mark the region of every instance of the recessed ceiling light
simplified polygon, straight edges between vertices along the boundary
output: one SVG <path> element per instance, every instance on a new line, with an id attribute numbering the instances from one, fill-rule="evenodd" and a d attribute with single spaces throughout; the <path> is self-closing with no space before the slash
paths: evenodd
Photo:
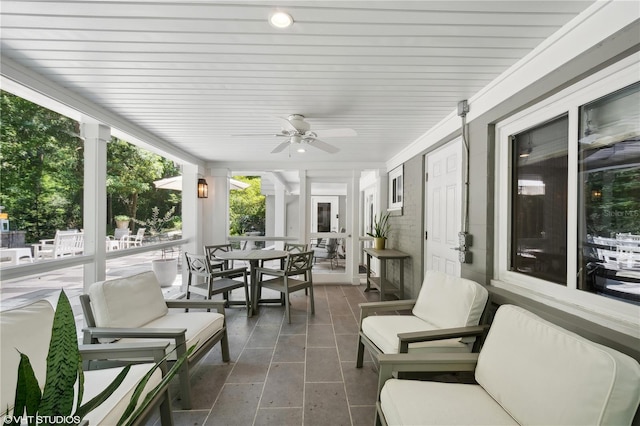
<path id="1" fill-rule="evenodd" d="M 297 149 L 298 154 L 299 153 L 303 153 L 307 151 L 303 148 L 301 147 Z"/>
<path id="2" fill-rule="evenodd" d="M 269 21 L 271 25 L 277 28 L 286 28 L 292 25 L 293 21 L 292 16 L 284 12 L 275 12 L 270 16 Z"/>

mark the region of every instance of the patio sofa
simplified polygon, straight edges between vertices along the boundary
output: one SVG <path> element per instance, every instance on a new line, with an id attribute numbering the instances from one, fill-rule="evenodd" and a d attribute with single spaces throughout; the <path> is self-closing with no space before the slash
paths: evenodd
<path id="1" fill-rule="evenodd" d="M 19 351 L 29 356 L 35 375 L 42 389 L 45 383 L 47 355 L 51 336 L 54 313 L 54 307 L 49 301 L 43 299 L 19 308 L 0 312 L 0 361 L 1 365 L 0 384 L 0 403 L 2 407 L 0 418 L 3 422 L 7 411 L 13 409 L 16 387 L 18 366 L 20 359 Z M 132 366 L 124 381 L 106 401 L 88 414 L 84 419 L 91 425 L 115 425 L 127 406 L 138 382 L 154 365 L 148 361 Z M 94 359 L 117 358 L 135 359 L 141 357 L 146 360 L 161 361 L 164 355 L 166 344 L 142 345 L 137 344 L 118 348 L 106 348 L 107 345 L 80 346 L 80 352 L 84 360 Z M 99 370 L 84 371 L 84 386 L 83 403 L 88 401 L 106 388 L 123 368 L 119 367 Z M 152 401 L 147 411 L 137 418 L 136 424 L 143 424 L 153 413 L 156 408 L 160 407 L 163 426 L 173 425 L 168 385 L 165 385 L 160 393 Z M 159 384 L 167 366 L 163 364 L 163 368 L 156 370 L 146 386 L 144 393 Z"/>
<path id="2" fill-rule="evenodd" d="M 190 370 L 193 365 L 206 355 L 215 344 L 220 342 L 223 362 L 228 362 L 230 358 L 224 311 L 225 301 L 199 300 L 165 300 L 154 272 L 148 271 L 136 275 L 94 283 L 89 287 L 89 293 L 79 296 L 88 327 L 84 329 L 84 343 L 109 343 L 114 346 L 130 343 L 153 342 L 162 342 L 168 344 L 167 352 L 171 362 L 182 356 L 188 349 L 195 345 L 195 349 L 183 364 L 179 373 L 181 404 L 183 409 L 191 409 Z"/>
<path id="3" fill-rule="evenodd" d="M 590 425 L 630 425 L 640 402 L 640 364 L 631 357 L 608 347 L 593 342 L 551 323 L 524 309 L 513 305 L 503 305 L 498 309 L 485 342 L 479 354 L 380 354 L 379 398 L 377 409 L 378 423 L 400 425 Z M 460 371 L 475 372 L 475 384 L 393 379 L 395 372 L 427 372 Z"/>

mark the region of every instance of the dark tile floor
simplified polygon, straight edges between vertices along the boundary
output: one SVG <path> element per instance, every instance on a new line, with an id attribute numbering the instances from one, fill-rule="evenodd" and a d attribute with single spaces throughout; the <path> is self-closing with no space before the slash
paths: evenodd
<path id="1" fill-rule="evenodd" d="M 291 296 L 292 310 L 292 324 L 286 324 L 283 307 L 276 305 L 261 306 L 259 313 L 252 318 L 247 318 L 244 309 L 227 309 L 227 321 L 231 358 L 229 363 L 222 363 L 219 346 L 215 346 L 208 355 L 198 363 L 191 376 L 193 406 L 192 410 L 181 410 L 178 397 L 173 398 L 174 420 L 176 425 L 370 425 L 374 422 L 377 376 L 372 360 L 367 353 L 364 369 L 355 369 L 359 312 L 358 303 L 379 298 L 377 293 L 363 293 L 364 286 L 316 285 L 315 290 L 315 315 L 311 315 L 308 306 L 308 297 L 301 291 Z M 171 389 L 175 396 L 178 389 L 175 385 Z"/>

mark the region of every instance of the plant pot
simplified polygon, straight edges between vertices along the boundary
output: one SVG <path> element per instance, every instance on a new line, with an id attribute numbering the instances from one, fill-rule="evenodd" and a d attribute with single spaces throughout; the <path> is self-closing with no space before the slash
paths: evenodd
<path id="1" fill-rule="evenodd" d="M 385 249 L 386 239 L 387 238 L 374 238 L 374 248 L 378 250 L 383 250 Z"/>
<path id="2" fill-rule="evenodd" d="M 116 221 L 116 226 L 121 229 L 128 228 L 129 224 L 129 220 L 125 221 Z"/>
<path id="3" fill-rule="evenodd" d="M 172 258 L 170 259 L 158 259 L 152 260 L 152 269 L 155 274 L 158 281 L 161 287 L 168 287 L 172 285 L 176 278 L 177 274 L 177 258 Z"/>

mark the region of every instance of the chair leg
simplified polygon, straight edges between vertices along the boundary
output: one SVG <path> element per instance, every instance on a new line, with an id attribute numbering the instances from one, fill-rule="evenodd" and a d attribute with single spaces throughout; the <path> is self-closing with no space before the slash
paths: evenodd
<path id="1" fill-rule="evenodd" d="M 191 410 L 191 395 L 189 375 L 189 368 L 188 361 L 185 361 L 182 366 L 179 373 L 180 390 L 180 394 L 182 403 L 182 408 L 186 410 Z"/>
<path id="2" fill-rule="evenodd" d="M 361 336 L 358 336 L 358 344 L 357 355 L 356 368 L 362 368 L 363 366 L 364 349 L 364 345 L 361 339 Z"/>
<path id="3" fill-rule="evenodd" d="M 309 292 L 311 308 L 311 312 L 314 316 L 315 314 L 315 309 L 314 294 L 313 285 L 312 285 L 307 288 L 309 288 Z M 306 288 L 305 289 L 306 291 Z"/>
<path id="4" fill-rule="evenodd" d="M 281 293 L 284 298 L 286 307 L 286 317 L 288 324 L 291 324 L 290 313 L 290 305 L 289 294 L 287 293 Z"/>
<path id="5" fill-rule="evenodd" d="M 168 388 L 167 388 L 164 393 L 165 394 L 164 399 L 159 408 L 160 412 L 161 424 L 163 426 L 171 426 L 174 424 L 173 419 L 171 407 L 171 399 L 170 394 Z"/>
<path id="6" fill-rule="evenodd" d="M 227 331 L 225 327 L 223 334 L 223 335 L 220 341 L 222 358 L 223 362 L 229 362 L 230 358 L 229 345 L 227 333 Z"/>

